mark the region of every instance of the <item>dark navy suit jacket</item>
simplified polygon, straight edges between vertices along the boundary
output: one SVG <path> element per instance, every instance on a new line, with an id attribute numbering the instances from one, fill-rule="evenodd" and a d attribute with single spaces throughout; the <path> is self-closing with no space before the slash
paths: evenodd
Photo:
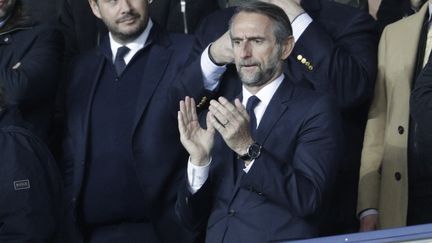
<path id="1" fill-rule="evenodd" d="M 334 214 L 330 217 L 337 225 L 331 226 L 330 233 L 339 233 L 356 229 L 356 210 L 357 186 L 361 151 L 365 124 L 370 100 L 373 94 L 374 83 L 376 76 L 377 60 L 376 56 L 378 39 L 374 20 L 365 12 L 352 7 L 325 0 L 302 0 L 301 5 L 313 20 L 296 42 L 293 50 L 285 63 L 285 74 L 296 84 L 326 93 L 336 98 L 342 115 L 342 126 L 346 137 L 345 148 L 340 148 L 343 158 L 343 163 L 338 173 L 339 187 L 336 192 L 332 205 Z M 217 92 L 203 92 L 202 76 L 199 61 L 199 56 L 207 45 L 215 40 L 228 30 L 228 23 L 236 8 L 229 8 L 210 15 L 196 32 L 196 43 L 194 49 L 194 56 L 190 58 L 190 67 L 182 75 L 185 86 L 195 98 L 203 109 L 213 97 L 222 94 L 228 97 L 233 97 L 241 91 L 240 84 L 236 82 L 237 76 L 235 68 L 230 64 L 222 77 Z"/>
<path id="2" fill-rule="evenodd" d="M 134 159 L 136 173 L 147 202 L 143 207 L 148 210 L 148 215 L 152 223 L 157 238 L 161 238 L 163 242 L 176 242 L 180 239 L 184 242 L 188 242 L 187 237 L 175 221 L 174 206 L 178 185 L 184 175 L 187 158 L 187 154 L 180 143 L 177 125 L 176 112 L 178 108 L 178 99 L 174 87 L 177 80 L 176 76 L 184 64 L 193 44 L 189 37 L 181 35 L 169 35 L 153 26 L 146 44 L 144 48 L 148 48 L 148 62 L 142 69 L 141 75 L 136 77 L 142 80 L 139 89 L 138 105 L 133 123 L 130 145 Z M 69 229 L 79 229 L 80 222 L 79 205 L 88 152 L 89 130 L 89 121 L 93 98 L 104 65 L 109 65 L 112 57 L 108 38 L 106 38 L 99 47 L 81 57 L 75 62 L 69 75 L 71 79 L 67 85 L 65 106 L 66 114 L 66 133 L 64 143 L 63 168 L 66 187 L 68 207 L 73 213 L 72 217 L 75 222 Z M 67 237 L 70 242 L 79 242 L 80 232 L 78 231 Z"/>
<path id="3" fill-rule="evenodd" d="M 238 175 L 245 163 L 238 160 L 236 155 L 224 142 L 220 137 L 216 137 L 209 177 L 201 189 L 192 196 L 186 186 L 180 191 L 176 207 L 179 216 L 184 224 L 195 230 L 207 227 L 206 243 L 219 242 L 256 243 L 312 237 L 317 234 L 317 216 L 320 208 L 333 183 L 339 162 L 340 128 L 340 116 L 335 102 L 317 92 L 293 85 L 289 79 L 285 79 L 272 98 L 257 129 L 256 140 L 262 147 L 262 153 L 255 161 L 249 172 L 242 176 Z"/>

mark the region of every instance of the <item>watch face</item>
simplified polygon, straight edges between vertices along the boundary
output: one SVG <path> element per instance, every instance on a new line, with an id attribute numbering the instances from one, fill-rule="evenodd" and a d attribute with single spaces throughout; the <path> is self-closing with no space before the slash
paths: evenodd
<path id="1" fill-rule="evenodd" d="M 258 143 L 255 143 L 251 145 L 248 150 L 248 154 L 251 159 L 255 159 L 259 157 L 260 153 L 261 147 Z"/>

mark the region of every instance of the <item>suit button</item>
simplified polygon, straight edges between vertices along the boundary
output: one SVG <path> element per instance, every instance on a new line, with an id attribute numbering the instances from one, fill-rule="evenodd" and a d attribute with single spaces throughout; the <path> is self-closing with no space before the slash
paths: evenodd
<path id="1" fill-rule="evenodd" d="M 234 216 L 236 212 L 235 211 L 234 209 L 230 209 L 228 213 L 228 216 Z"/>
<path id="2" fill-rule="evenodd" d="M 185 202 L 188 207 L 189 205 L 189 198 L 187 197 L 185 197 Z"/>
<path id="3" fill-rule="evenodd" d="M 399 172 L 396 172 L 395 175 L 394 174 L 396 180 L 399 181 L 400 181 L 402 176 L 401 175 Z"/>
<path id="4" fill-rule="evenodd" d="M 7 38 L 6 36 L 4 39 L 4 43 L 5 41 L 7 43 L 9 40 L 8 36 Z"/>
<path id="5" fill-rule="evenodd" d="M 297 60 L 301 61 L 303 57 L 302 55 L 298 55 L 297 58 Z"/>
<path id="6" fill-rule="evenodd" d="M 403 126 L 399 126 L 398 128 L 398 132 L 399 134 L 403 134 L 404 132 L 404 127 Z"/>

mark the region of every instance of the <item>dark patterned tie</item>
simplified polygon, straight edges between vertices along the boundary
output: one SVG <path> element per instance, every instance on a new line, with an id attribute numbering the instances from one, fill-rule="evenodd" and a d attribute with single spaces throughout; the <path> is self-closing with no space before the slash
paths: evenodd
<path id="1" fill-rule="evenodd" d="M 124 46 L 117 48 L 117 53 L 114 61 L 114 65 L 118 76 L 120 76 L 124 69 L 125 69 L 126 65 L 125 60 L 124 62 L 124 57 L 130 50 L 128 47 Z"/>
<path id="2" fill-rule="evenodd" d="M 246 105 L 246 109 L 250 117 L 250 131 L 253 138 L 257 129 L 257 124 L 256 117 L 254 111 L 254 109 L 256 106 L 260 101 L 260 99 L 259 98 L 255 96 L 251 96 L 248 100 Z"/>

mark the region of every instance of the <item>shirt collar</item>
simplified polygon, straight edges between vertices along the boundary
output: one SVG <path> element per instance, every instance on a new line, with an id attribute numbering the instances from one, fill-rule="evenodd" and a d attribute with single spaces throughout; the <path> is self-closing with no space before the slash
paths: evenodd
<path id="1" fill-rule="evenodd" d="M 125 57 L 125 59 L 129 59 L 130 60 L 134 54 L 136 54 L 139 50 L 143 48 L 148 38 L 151 29 L 153 25 L 153 23 L 151 19 L 150 18 L 145 29 L 136 39 L 130 42 L 125 45 L 126 46 L 130 49 L 130 51 Z M 111 33 L 109 33 L 110 44 L 112 53 L 112 60 L 114 61 L 117 51 L 117 49 L 124 45 L 119 43 L 114 40 Z"/>
<path id="2" fill-rule="evenodd" d="M 284 78 L 283 72 L 280 76 L 266 85 L 254 95 L 259 98 L 261 102 L 260 103 L 259 105 L 264 105 L 266 108 L 274 94 L 282 82 Z M 247 100 L 254 94 L 251 94 L 243 85 L 242 90 L 243 98 L 242 103 L 245 107 L 246 106 Z"/>

